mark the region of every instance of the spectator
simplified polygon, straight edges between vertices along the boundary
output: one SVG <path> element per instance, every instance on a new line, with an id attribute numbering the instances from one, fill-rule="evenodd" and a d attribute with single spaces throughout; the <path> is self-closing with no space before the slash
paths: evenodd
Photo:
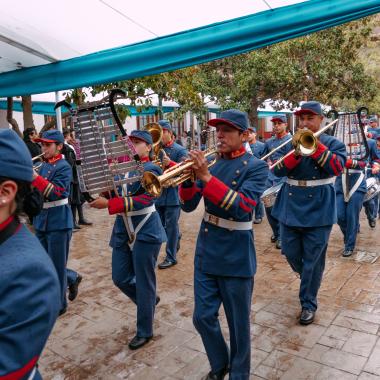
<path id="1" fill-rule="evenodd" d="M 28 128 L 26 128 L 23 133 L 23 139 L 32 157 L 39 156 L 42 152 L 40 145 L 36 142 L 33 140 L 38 137 L 38 135 L 36 129 L 32 127 Z"/>

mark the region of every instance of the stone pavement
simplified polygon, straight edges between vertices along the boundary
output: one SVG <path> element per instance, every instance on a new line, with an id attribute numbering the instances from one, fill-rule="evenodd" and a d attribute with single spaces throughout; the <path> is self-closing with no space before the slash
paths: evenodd
<path id="1" fill-rule="evenodd" d="M 192 379 L 197 380 L 210 370 L 202 343 L 192 324 L 193 294 L 193 253 L 202 213 L 201 207 L 191 214 L 182 213 L 180 224 L 183 235 L 178 266 L 158 272 L 158 290 L 161 300 L 156 310 L 154 339 L 145 347 L 137 351 L 128 350 L 127 342 L 135 335 L 135 307 L 113 284 L 111 278 L 111 252 L 108 246 L 113 220 L 103 211 L 86 209 L 87 218 L 95 222 L 95 226 L 83 228 L 74 234 L 69 267 L 79 271 L 83 276 L 78 298 L 69 305 L 69 311 L 58 320 L 40 361 L 40 369 L 44 379 Z M 258 260 L 258 272 L 255 278 L 254 296 L 252 310 L 252 379 L 350 379 L 369 380 L 380 379 L 380 258 L 373 263 L 359 262 L 352 258 L 341 258 L 342 237 L 338 228 L 334 226 L 329 245 L 327 265 L 319 298 L 319 308 L 315 323 L 306 327 L 298 325 L 297 319 L 300 309 L 298 298 L 299 279 L 291 270 L 280 253 L 270 242 L 270 228 L 266 222 L 254 227 Z M 379 225 L 372 231 L 362 215 L 360 237 L 357 245 L 359 250 L 374 253 L 380 253 Z M 226 320 L 221 309 L 221 321 L 227 337 Z"/>

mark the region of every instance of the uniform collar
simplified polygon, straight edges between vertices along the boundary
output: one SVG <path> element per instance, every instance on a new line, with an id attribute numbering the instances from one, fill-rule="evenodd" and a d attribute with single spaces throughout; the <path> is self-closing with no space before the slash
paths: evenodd
<path id="1" fill-rule="evenodd" d="M 245 154 L 246 152 L 245 147 L 242 145 L 238 150 L 224 154 L 223 153 L 223 158 L 229 159 L 233 159 L 241 156 Z"/>
<path id="2" fill-rule="evenodd" d="M 59 154 L 50 159 L 47 160 L 47 161 L 49 164 L 53 164 L 58 161 L 62 159 L 62 157 L 63 157 L 61 153 L 59 153 Z"/>
<path id="3" fill-rule="evenodd" d="M 145 156 L 147 157 L 140 158 L 140 161 L 144 163 L 147 162 L 149 162 L 150 161 L 149 156 Z"/>
<path id="4" fill-rule="evenodd" d="M 170 142 L 165 145 L 165 147 L 170 147 L 174 144 L 174 140 L 171 140 Z"/>
<path id="5" fill-rule="evenodd" d="M 0 231 L 3 231 L 14 219 L 14 215 L 11 215 L 11 216 L 7 218 L 4 222 L 0 223 Z"/>
<path id="6" fill-rule="evenodd" d="M 288 133 L 286 130 L 283 134 L 279 135 L 275 135 L 275 136 L 277 139 L 281 139 L 287 135 Z"/>

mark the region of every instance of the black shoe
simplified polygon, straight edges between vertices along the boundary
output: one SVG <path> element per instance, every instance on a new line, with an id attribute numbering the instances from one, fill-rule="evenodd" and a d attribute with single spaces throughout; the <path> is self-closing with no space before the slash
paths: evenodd
<path id="1" fill-rule="evenodd" d="M 272 235 L 271 238 L 271 242 L 274 243 L 276 242 L 278 238 L 274 235 Z"/>
<path id="2" fill-rule="evenodd" d="M 89 222 L 85 220 L 79 220 L 78 223 L 80 225 L 90 226 L 94 223 L 90 222 Z"/>
<path id="3" fill-rule="evenodd" d="M 73 229 L 78 230 L 82 228 L 77 224 L 75 223 L 73 227 Z"/>
<path id="4" fill-rule="evenodd" d="M 276 242 L 276 246 L 275 244 L 276 249 L 281 249 L 281 241 L 279 238 Z"/>
<path id="5" fill-rule="evenodd" d="M 312 323 L 313 323 L 315 315 L 315 311 L 310 310 L 306 309 L 302 309 L 301 315 L 299 321 L 300 324 L 303 325 L 308 325 Z"/>
<path id="6" fill-rule="evenodd" d="M 129 343 L 128 345 L 131 350 L 135 350 L 143 346 L 149 342 L 151 340 L 152 336 L 150 337 L 140 337 L 136 335 Z"/>
<path id="7" fill-rule="evenodd" d="M 353 252 L 353 250 L 347 250 L 345 249 L 342 254 L 343 257 L 347 257 L 352 256 Z"/>
<path id="8" fill-rule="evenodd" d="M 202 380 L 223 380 L 226 375 L 228 372 L 228 367 L 226 367 L 221 370 L 217 372 L 214 372 L 210 371 Z"/>
<path id="9" fill-rule="evenodd" d="M 165 260 L 158 265 L 158 268 L 161 269 L 166 269 L 171 267 L 177 264 L 176 260 L 175 262 L 165 259 Z"/>
<path id="10" fill-rule="evenodd" d="M 69 285 L 68 290 L 69 288 L 69 293 L 68 298 L 70 301 L 74 301 L 78 294 L 78 289 L 79 285 L 82 280 L 82 276 L 79 274 L 78 274 L 76 279 L 73 284 Z"/>
<path id="11" fill-rule="evenodd" d="M 64 308 L 59 311 L 59 316 L 63 315 L 64 314 L 67 312 L 67 307 Z"/>
<path id="12" fill-rule="evenodd" d="M 158 305 L 160 301 L 160 297 L 158 296 L 156 296 L 155 306 L 157 306 Z"/>
<path id="13" fill-rule="evenodd" d="M 254 220 L 254 224 L 261 224 L 262 222 L 262 218 L 259 218 Z"/>
<path id="14" fill-rule="evenodd" d="M 376 220 L 375 219 L 371 220 L 373 219 L 369 220 L 368 221 L 369 225 L 371 228 L 375 228 L 376 226 Z"/>

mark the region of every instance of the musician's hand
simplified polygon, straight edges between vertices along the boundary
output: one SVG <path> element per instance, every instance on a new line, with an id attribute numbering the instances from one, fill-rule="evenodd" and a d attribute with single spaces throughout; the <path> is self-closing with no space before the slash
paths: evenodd
<path id="1" fill-rule="evenodd" d="M 192 170 L 193 170 L 197 178 L 201 180 L 206 183 L 210 180 L 212 176 L 211 175 L 208 168 L 208 162 L 206 158 L 204 156 L 204 152 L 195 150 L 189 152 L 189 155 L 192 161 L 194 162 L 192 166 Z"/>
<path id="2" fill-rule="evenodd" d="M 33 180 L 37 178 L 39 176 L 38 172 L 34 169 L 33 170 Z"/>
<path id="3" fill-rule="evenodd" d="M 372 167 L 372 174 L 378 174 L 380 171 L 380 165 L 376 164 L 375 163 Z"/>
<path id="4" fill-rule="evenodd" d="M 170 158 L 166 155 L 164 155 L 162 159 L 163 166 L 165 167 L 169 166 L 170 162 L 171 162 Z"/>
<path id="5" fill-rule="evenodd" d="M 108 208 L 108 200 L 106 198 L 100 197 L 96 199 L 93 202 L 89 203 L 90 207 L 99 209 L 103 209 Z"/>

